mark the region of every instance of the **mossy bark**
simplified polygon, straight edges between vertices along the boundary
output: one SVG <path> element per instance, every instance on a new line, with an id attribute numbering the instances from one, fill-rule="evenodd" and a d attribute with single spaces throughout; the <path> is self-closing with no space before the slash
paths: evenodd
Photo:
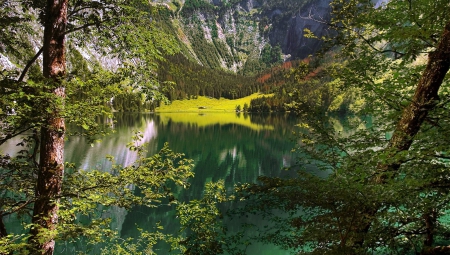
<path id="1" fill-rule="evenodd" d="M 409 150 L 416 134 L 420 131 L 421 126 L 425 121 L 428 114 L 436 105 L 439 100 L 438 92 L 446 75 L 450 68 L 450 22 L 448 22 L 444 29 L 440 40 L 435 50 L 429 54 L 427 65 L 416 88 L 415 93 L 410 103 L 403 111 L 400 119 L 397 123 L 394 133 L 386 149 L 388 153 L 388 158 L 393 158 L 399 153 Z M 354 248 L 357 249 L 364 246 L 365 235 L 370 231 L 371 221 L 375 216 L 378 209 L 376 205 L 371 208 L 363 208 L 362 213 L 367 220 L 361 223 L 356 231 L 358 237 L 353 244 Z M 389 176 L 395 176 L 395 172 L 399 169 L 403 162 L 399 159 L 392 160 L 388 163 L 380 163 L 377 168 L 378 171 L 374 180 L 375 184 L 383 185 L 388 180 Z M 421 254 L 439 254 L 443 250 L 450 250 L 450 247 L 439 247 L 435 248 L 431 247 L 433 243 L 434 222 L 429 222 L 432 217 L 435 222 L 436 218 L 431 215 L 424 215 L 424 219 L 428 219 L 427 224 L 427 233 L 430 233 L 424 243 L 424 248 Z"/>
<path id="2" fill-rule="evenodd" d="M 35 197 L 36 201 L 34 205 L 32 222 L 33 226 L 30 232 L 31 235 L 29 241 L 32 254 L 53 254 L 55 246 L 54 234 L 58 223 L 58 198 L 61 192 L 62 183 L 64 171 L 64 145 L 65 123 L 61 115 L 64 106 L 65 92 L 62 80 L 64 78 L 66 70 L 65 43 L 65 37 L 67 22 L 67 16 L 68 0 L 48 0 L 45 15 L 43 50 L 43 74 L 52 84 L 50 91 L 52 96 L 48 103 L 48 113 L 45 118 L 41 128 L 40 157 L 37 184 L 35 192 Z"/>

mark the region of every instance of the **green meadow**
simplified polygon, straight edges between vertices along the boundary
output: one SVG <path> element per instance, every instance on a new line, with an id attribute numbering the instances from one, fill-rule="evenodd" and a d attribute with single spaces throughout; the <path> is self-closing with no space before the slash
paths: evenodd
<path id="1" fill-rule="evenodd" d="M 162 104 L 161 106 L 156 109 L 156 112 L 166 113 L 185 112 L 193 112 L 197 113 L 206 112 L 235 112 L 236 106 L 240 105 L 241 109 L 244 107 L 244 103 L 250 106 L 250 102 L 252 99 L 264 96 L 272 96 L 259 93 L 255 93 L 251 95 L 243 98 L 241 98 L 232 100 L 223 98 L 218 99 L 200 96 L 196 99 L 174 100 L 171 104 L 167 105 Z"/>

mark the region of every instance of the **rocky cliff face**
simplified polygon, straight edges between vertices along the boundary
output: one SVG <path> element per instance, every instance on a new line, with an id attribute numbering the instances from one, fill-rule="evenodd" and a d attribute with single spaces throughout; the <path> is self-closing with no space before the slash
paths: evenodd
<path id="1" fill-rule="evenodd" d="M 206 67 L 217 69 L 223 69 L 242 74 L 255 74 L 269 67 L 280 60 L 273 56 L 282 54 L 283 60 L 303 58 L 315 52 L 320 46 L 320 42 L 313 39 L 308 39 L 303 36 L 305 27 L 320 36 L 327 32 L 326 26 L 316 20 L 325 20 L 329 18 L 329 0 L 151 0 L 152 4 L 163 5 L 169 14 L 166 18 L 178 37 L 183 49 L 183 54 L 188 58 Z M 0 69 L 21 69 L 39 48 L 41 33 L 37 28 L 35 34 L 28 35 L 29 44 L 28 51 L 13 55 L 16 51 L 0 49 Z M 106 69 L 115 69 L 121 62 L 117 59 L 112 59 L 107 56 L 103 56 L 90 47 L 80 48 L 74 47 L 89 63 L 95 62 Z M 71 68 L 70 59 L 68 68 Z"/>
<path id="2" fill-rule="evenodd" d="M 320 37 L 324 35 L 328 32 L 327 27 L 324 22 L 330 19 L 329 0 L 315 0 L 302 6 L 295 10 L 287 10 L 277 9 L 271 13 L 271 17 L 273 30 L 269 32 L 269 43 L 273 45 L 277 44 L 281 45 L 282 50 L 284 54 L 288 54 L 295 58 L 304 58 L 320 49 L 321 43 L 317 40 L 311 39 L 304 37 L 304 28 L 308 29 L 313 32 L 316 36 Z M 276 18 L 281 15 L 280 19 Z"/>
<path id="3" fill-rule="evenodd" d="M 183 39 L 187 44 L 193 59 L 205 66 L 227 69 L 236 72 L 247 72 L 258 68 L 262 69 L 267 68 L 267 63 L 261 63 L 263 48 L 280 46 L 285 60 L 289 59 L 304 58 L 318 50 L 320 46 L 320 42 L 314 39 L 304 38 L 304 29 L 308 28 L 317 35 L 321 36 L 327 33 L 327 26 L 321 22 L 329 19 L 329 0 L 199 0 L 187 0 L 179 5 L 178 14 L 176 18 L 181 26 Z"/>

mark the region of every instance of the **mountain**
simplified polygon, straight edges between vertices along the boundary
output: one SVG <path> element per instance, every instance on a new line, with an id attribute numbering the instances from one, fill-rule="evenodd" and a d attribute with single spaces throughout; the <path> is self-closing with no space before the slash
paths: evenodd
<path id="1" fill-rule="evenodd" d="M 330 0 L 186 0 L 182 2 L 175 0 L 171 2 L 163 1 L 154 1 L 165 5 L 172 13 L 172 22 L 177 32 L 178 37 L 185 47 L 185 55 L 203 66 L 215 69 L 219 68 L 246 75 L 256 74 L 275 64 L 292 59 L 304 58 L 318 50 L 322 44 L 318 40 L 305 38 L 304 33 L 305 28 L 310 30 L 319 37 L 328 32 L 325 21 L 329 19 L 330 13 L 329 4 Z"/>
<path id="2" fill-rule="evenodd" d="M 304 38 L 304 29 L 307 28 L 320 37 L 328 31 L 324 21 L 329 19 L 329 0 L 151 0 L 152 4 L 163 6 L 155 18 L 167 32 L 176 36 L 181 46 L 184 57 L 197 64 L 206 68 L 221 69 L 229 72 L 246 76 L 255 75 L 275 65 L 288 60 L 304 58 L 320 49 L 320 42 L 314 39 Z M 32 22 L 36 18 L 31 18 L 27 29 L 16 28 L 14 33 L 21 33 L 21 44 L 12 50 L 0 43 L 0 69 L 20 71 L 40 47 L 42 32 L 39 25 Z M 90 47 L 89 43 L 82 47 L 72 43 L 69 36 L 69 45 L 68 68 L 73 69 L 77 68 L 76 62 L 80 62 L 80 58 L 84 58 L 90 66 L 94 64 L 107 69 L 115 69 L 122 64 L 120 59 L 101 54 L 101 50 Z"/>

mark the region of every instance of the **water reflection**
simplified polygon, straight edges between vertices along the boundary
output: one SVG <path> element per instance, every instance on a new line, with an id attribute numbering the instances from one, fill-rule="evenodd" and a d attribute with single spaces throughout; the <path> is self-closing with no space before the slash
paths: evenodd
<path id="1" fill-rule="evenodd" d="M 204 115 L 183 113 L 179 114 L 117 114 L 113 133 L 103 138 L 101 142 L 92 144 L 80 137 L 72 137 L 66 142 L 65 161 L 75 163 L 78 168 L 87 169 L 101 169 L 108 172 L 112 163 L 106 160 L 106 155 L 113 155 L 118 164 L 129 165 L 137 159 L 136 153 L 128 150 L 126 145 L 130 142 L 135 131 L 141 131 L 143 135 L 140 144 L 147 143 L 146 148 L 149 156 L 155 154 L 167 141 L 173 151 L 185 153 L 186 157 L 194 160 L 195 165 L 194 170 L 195 176 L 191 181 L 191 187 L 187 190 L 174 190 L 175 196 L 182 201 L 201 198 L 204 186 L 208 182 L 223 179 L 230 192 L 236 183 L 255 182 L 259 175 L 286 177 L 294 176 L 294 171 L 287 171 L 282 169 L 295 164 L 295 158 L 291 151 L 293 144 L 290 139 L 296 120 L 288 115 L 251 115 L 230 113 L 216 114 L 209 113 Z M 136 207 L 129 211 L 113 208 L 107 212 L 113 219 L 112 227 L 119 230 L 123 237 L 137 236 L 136 226 L 149 230 L 153 229 L 155 222 L 161 222 L 165 230 L 174 234 L 179 228 L 179 223 L 175 216 L 174 208 L 167 206 L 161 206 L 157 208 Z M 263 246 L 259 244 L 251 247 L 247 250 L 247 254 L 286 254 L 272 247 Z M 75 247 L 71 244 L 59 244 L 58 250 L 61 255 L 81 247 Z M 240 219 L 230 222 L 230 229 L 239 229 L 241 223 L 258 219 Z M 1 147 L 12 153 L 15 148 L 15 141 Z M 233 205 L 224 205 L 224 210 Z M 166 248 L 161 246 L 161 250 Z"/>
<path id="2" fill-rule="evenodd" d="M 201 198 L 206 182 L 223 180 L 230 191 L 235 183 L 255 182 L 259 175 L 286 177 L 292 176 L 294 171 L 286 171 L 282 168 L 294 165 L 295 159 L 291 152 L 293 145 L 290 139 L 295 120 L 289 116 L 281 115 L 249 117 L 238 116 L 234 114 L 214 114 L 202 115 L 176 114 L 165 114 L 163 115 L 152 115 L 142 117 L 153 119 L 157 127 L 157 136 L 154 141 L 159 149 L 165 142 L 169 142 L 171 148 L 175 151 L 185 153 L 187 157 L 195 160 L 195 176 L 191 181 L 191 187 L 187 190 L 176 190 L 177 199 L 184 201 Z M 161 222 L 167 232 L 176 232 L 180 227 L 172 208 L 162 206 L 157 208 L 136 207 L 126 215 L 121 235 L 125 237 L 138 235 L 135 225 L 145 229 L 151 229 L 155 222 Z M 257 244 L 248 248 L 247 254 L 285 254 L 276 248 Z M 239 229 L 242 224 L 253 219 L 235 219 L 227 224 L 230 229 Z M 228 204 L 222 209 L 226 210 L 233 205 Z M 165 250 L 169 247 L 160 246 L 159 250 Z"/>

